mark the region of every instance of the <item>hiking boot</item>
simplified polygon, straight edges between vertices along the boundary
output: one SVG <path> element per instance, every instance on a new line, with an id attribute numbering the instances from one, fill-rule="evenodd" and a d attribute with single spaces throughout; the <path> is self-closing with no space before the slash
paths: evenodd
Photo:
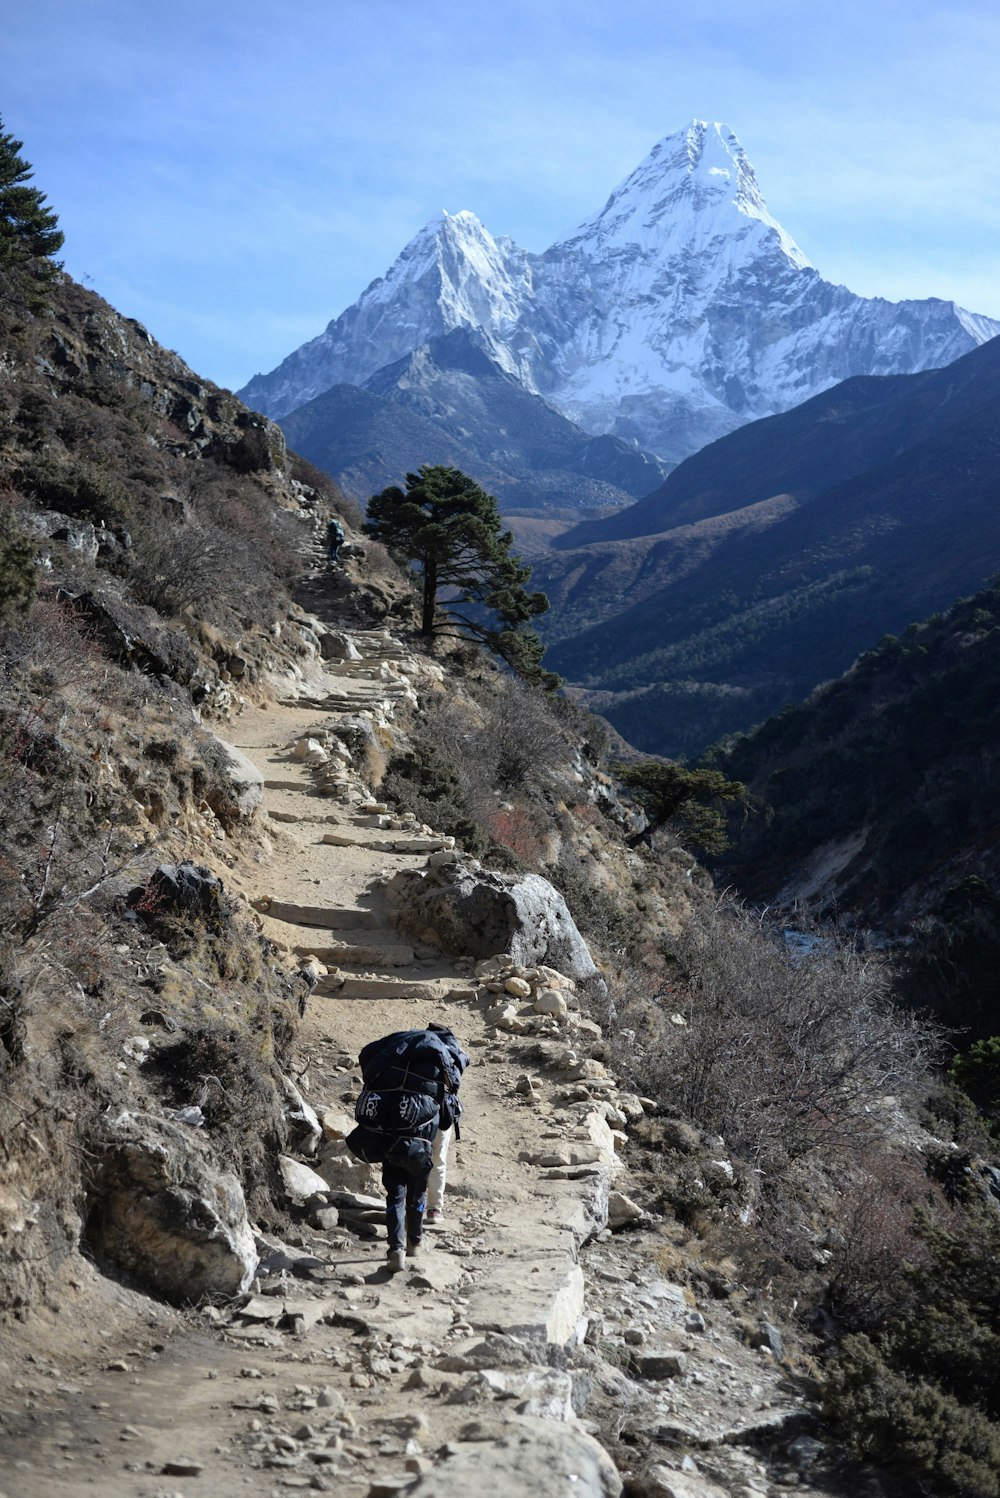
<path id="1" fill-rule="evenodd" d="M 442 1220 L 442 1210 L 439 1208 L 427 1208 L 424 1214 L 424 1221 L 426 1225 L 431 1226 L 437 1225 Z"/>
<path id="2" fill-rule="evenodd" d="M 405 1268 L 406 1260 L 406 1252 L 401 1248 L 389 1250 L 387 1261 L 387 1265 L 388 1271 L 392 1274 L 398 1273 Z"/>
<path id="3" fill-rule="evenodd" d="M 416 1255 L 421 1246 L 421 1238 L 408 1238 L 406 1244 L 406 1251 L 407 1255 L 412 1256 Z"/>

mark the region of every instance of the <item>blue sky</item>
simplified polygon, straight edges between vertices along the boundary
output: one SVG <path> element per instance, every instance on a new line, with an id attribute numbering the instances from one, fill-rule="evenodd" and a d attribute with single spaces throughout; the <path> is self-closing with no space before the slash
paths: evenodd
<path id="1" fill-rule="evenodd" d="M 439 210 L 472 209 L 491 230 L 538 252 L 597 209 L 657 140 L 697 117 L 724 121 L 736 131 L 753 162 L 768 206 L 825 277 L 868 295 L 945 297 L 1000 318 L 1000 89 L 1000 12 L 985 0 L 945 7 L 941 1 L 714 0 L 710 7 L 657 0 L 521 0 L 485 7 L 457 0 L 174 0 L 166 7 L 135 0 L 4 0 L 0 29 L 3 126 L 20 139 L 66 235 L 65 267 L 177 351 L 200 373 L 234 389 L 318 332 L 385 269 L 410 237 Z"/>

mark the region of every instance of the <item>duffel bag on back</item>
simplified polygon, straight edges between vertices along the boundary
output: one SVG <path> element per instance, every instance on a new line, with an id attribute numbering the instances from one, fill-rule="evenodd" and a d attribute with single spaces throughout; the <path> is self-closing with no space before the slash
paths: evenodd
<path id="1" fill-rule="evenodd" d="M 427 1094 L 405 1091 L 400 1089 L 384 1091 L 365 1086 L 355 1107 L 355 1122 L 385 1133 L 411 1135 L 424 1132 L 427 1126 L 436 1123 L 440 1106 L 437 1100 Z"/>
<path id="2" fill-rule="evenodd" d="M 387 1152 L 392 1142 L 390 1136 L 360 1124 L 345 1139 L 346 1146 L 355 1157 L 366 1164 L 380 1164 L 385 1161 Z"/>
<path id="3" fill-rule="evenodd" d="M 430 1140 L 419 1138 L 400 1138 L 393 1142 L 385 1156 L 385 1162 L 417 1178 L 428 1175 L 432 1166 L 432 1144 Z"/>
<path id="4" fill-rule="evenodd" d="M 359 1056 L 364 1084 L 378 1090 L 401 1089 L 405 1091 L 429 1093 L 439 1099 L 445 1089 L 457 1090 L 461 1079 L 461 1071 L 449 1049 L 438 1035 L 426 1029 L 394 1033 L 370 1043 L 362 1049 Z"/>

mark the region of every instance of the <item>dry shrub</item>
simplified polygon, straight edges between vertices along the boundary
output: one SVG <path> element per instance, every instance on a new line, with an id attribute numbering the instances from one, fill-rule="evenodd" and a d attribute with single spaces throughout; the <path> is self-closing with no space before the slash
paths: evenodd
<path id="1" fill-rule="evenodd" d="M 674 943 L 671 955 L 675 979 L 653 995 L 640 1045 L 623 1058 L 644 1090 L 669 1097 L 684 1115 L 723 1135 L 728 1147 L 755 1166 L 774 1173 L 819 1149 L 862 1148 L 894 1128 L 894 1103 L 923 1085 L 940 1043 L 935 1027 L 892 1006 L 889 971 L 879 962 L 829 941 L 807 954 L 791 954 L 778 934 L 740 908 L 722 904 L 703 908 Z"/>
<path id="2" fill-rule="evenodd" d="M 3 664 L 8 691 L 20 680 L 34 677 L 33 685 L 42 690 L 60 688 L 72 684 L 79 687 L 94 681 L 98 671 L 107 664 L 81 610 L 68 599 L 60 599 L 51 589 L 35 601 L 29 613 L 0 633 L 0 660 Z"/>
<path id="3" fill-rule="evenodd" d="M 395 581 L 400 578 L 401 570 L 399 563 L 393 559 L 386 547 L 381 543 L 372 539 L 365 539 L 364 543 L 365 557 L 364 564 L 366 576 L 390 578 Z"/>
<path id="4" fill-rule="evenodd" d="M 197 609 L 201 615 L 220 620 L 230 613 L 249 619 L 270 617 L 277 596 L 300 568 L 287 515 L 272 509 L 263 494 L 256 494 L 257 503 L 250 503 L 246 493 L 248 479 L 239 487 L 222 478 L 198 475 L 201 483 L 188 485 L 196 512 L 189 521 L 164 513 L 161 507 L 147 506 L 132 518 L 133 558 L 133 587 L 137 598 L 153 607 L 176 615 L 189 606 Z"/>
<path id="5" fill-rule="evenodd" d="M 502 793 L 540 782 L 566 754 L 567 744 L 543 691 L 512 675 L 497 675 L 492 681 L 483 683 L 478 694 L 483 720 L 482 729 L 472 737 L 490 784 Z"/>
<path id="6" fill-rule="evenodd" d="M 850 1331 L 874 1331 L 896 1317 L 913 1292 L 903 1275 L 926 1263 L 930 1255 L 926 1238 L 915 1233 L 915 1225 L 929 1213 L 942 1216 L 947 1208 L 941 1187 L 929 1179 L 920 1162 L 889 1153 L 871 1152 L 865 1156 L 840 1197 L 837 1227 L 831 1237 L 835 1245 L 829 1271 L 827 1299 L 839 1322 Z"/>
<path id="7" fill-rule="evenodd" d="M 493 811 L 487 819 L 487 825 L 491 836 L 495 842 L 509 851 L 522 863 L 528 866 L 536 865 L 540 860 L 543 847 L 536 830 L 537 820 L 526 809 L 511 806 Z"/>

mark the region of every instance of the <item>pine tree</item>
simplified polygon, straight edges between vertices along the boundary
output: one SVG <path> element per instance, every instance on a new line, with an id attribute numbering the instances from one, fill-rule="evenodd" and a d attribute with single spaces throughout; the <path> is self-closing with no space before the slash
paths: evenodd
<path id="1" fill-rule="evenodd" d="M 23 143 L 4 131 L 0 119 L 0 295 L 4 300 L 25 303 L 31 311 L 42 311 L 46 304 L 45 290 L 62 267 L 51 259 L 63 244 L 64 236 L 57 226 L 57 216 L 46 204 L 45 196 L 36 188 L 28 186 L 33 174 L 30 164 L 19 154 Z"/>
<path id="2" fill-rule="evenodd" d="M 559 679 L 541 670 L 542 642 L 526 625 L 549 608 L 545 594 L 524 589 L 531 572 L 511 550 L 513 534 L 504 530 L 495 499 L 457 468 L 423 465 L 418 473 L 407 474 L 405 491 L 394 485 L 371 498 L 368 507 L 367 534 L 384 543 L 394 555 L 418 567 L 421 575 L 421 633 L 429 637 L 441 633 L 459 633 L 482 640 L 520 674 L 552 688 Z"/>
<path id="3" fill-rule="evenodd" d="M 721 772 L 710 769 L 688 770 L 672 762 L 646 760 L 630 766 L 619 766 L 619 778 L 631 791 L 649 818 L 647 827 L 627 840 L 632 845 L 650 841 L 655 830 L 671 824 L 681 839 L 710 852 L 721 852 L 728 844 L 724 814 L 714 806 L 704 805 L 705 801 L 737 801 L 745 799 L 746 789 L 741 782 L 727 780 Z"/>

